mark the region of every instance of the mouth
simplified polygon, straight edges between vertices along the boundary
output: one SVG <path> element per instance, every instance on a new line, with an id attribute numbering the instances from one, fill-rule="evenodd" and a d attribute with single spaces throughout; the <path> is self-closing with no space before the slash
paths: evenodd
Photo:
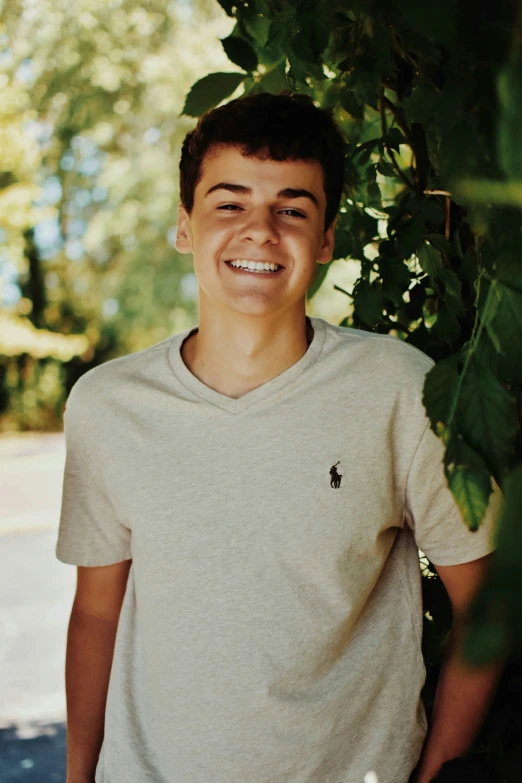
<path id="1" fill-rule="evenodd" d="M 226 260 L 225 263 L 228 268 L 234 273 L 242 275 L 250 275 L 251 277 L 256 276 L 260 278 L 266 279 L 270 277 L 274 278 L 280 276 L 284 271 L 284 267 L 280 265 L 276 265 L 276 271 L 265 269 L 260 270 L 256 269 L 250 269 L 243 267 L 235 266 L 232 264 L 232 260 Z"/>

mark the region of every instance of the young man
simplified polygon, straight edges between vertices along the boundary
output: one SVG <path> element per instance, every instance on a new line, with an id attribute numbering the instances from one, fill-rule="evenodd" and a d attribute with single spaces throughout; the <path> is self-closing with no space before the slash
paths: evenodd
<path id="1" fill-rule="evenodd" d="M 481 578 L 493 544 L 493 512 L 476 534 L 466 530 L 446 483 L 442 467 L 443 446 L 431 430 L 421 401 L 424 377 L 434 362 L 419 350 L 393 337 L 337 326 L 305 314 L 306 293 L 318 264 L 332 259 L 335 221 L 343 186 L 344 140 L 330 113 L 299 96 L 262 94 L 232 101 L 204 115 L 184 142 L 180 165 L 181 198 L 177 242 L 179 252 L 192 253 L 199 286 L 199 324 L 139 352 L 107 362 L 83 375 L 69 394 L 65 416 L 67 452 L 57 558 L 78 567 L 78 584 L 69 627 L 66 672 L 69 783 L 362 783 L 373 770 L 380 783 L 405 783 L 420 758 L 428 728 L 420 693 L 426 676 L 421 650 L 422 606 L 418 546 L 439 566 L 456 610 L 463 609 Z M 458 756 L 460 724 L 454 719 L 449 739 L 440 725 L 425 768 L 426 776 L 451 753 Z M 448 718 L 448 690 L 440 697 Z"/>

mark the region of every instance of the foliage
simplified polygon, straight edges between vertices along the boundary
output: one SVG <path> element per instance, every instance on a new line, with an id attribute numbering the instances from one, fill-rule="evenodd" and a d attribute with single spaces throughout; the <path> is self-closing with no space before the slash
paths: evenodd
<path id="1" fill-rule="evenodd" d="M 218 0 L 236 25 L 222 45 L 237 69 L 235 75 L 215 73 L 192 85 L 183 112 L 193 117 L 235 95 L 239 84 L 245 94 L 286 89 L 311 95 L 321 107 L 331 107 L 349 142 L 345 188 L 337 227 L 335 258 L 357 259 L 361 270 L 341 325 L 395 335 L 425 352 L 437 362 L 426 378 L 423 400 L 433 430 L 445 444 L 444 472 L 465 524 L 473 531 L 480 527 L 496 484 L 502 491 L 503 501 L 498 520 L 497 556 L 491 574 L 472 607 L 472 627 L 465 646 L 468 660 L 483 664 L 509 651 L 515 657 L 522 649 L 522 518 L 522 232 L 522 145 L 518 142 L 522 117 L 522 5 L 505 0 L 495 3 L 467 0 L 440 0 L 421 3 L 410 0 Z M 480 757 L 484 776 L 488 768 L 502 781 L 518 779 L 521 753 L 520 734 L 521 678 L 514 659 L 517 700 L 511 710 L 505 706 L 503 686 L 512 674 L 508 665 L 486 727 L 474 750 Z M 430 709 L 452 613 L 434 568 L 429 562 L 423 578 L 425 617 L 424 650 L 428 673 L 425 701 Z M 307 294 L 312 298 L 329 271 L 323 264 Z M 518 736 L 501 734 L 507 720 L 518 727 Z M 441 779 L 452 780 L 450 767 Z"/>

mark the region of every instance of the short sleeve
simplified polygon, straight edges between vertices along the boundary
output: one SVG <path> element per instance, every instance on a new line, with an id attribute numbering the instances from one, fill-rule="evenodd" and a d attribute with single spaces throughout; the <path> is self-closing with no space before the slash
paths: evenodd
<path id="1" fill-rule="evenodd" d="M 447 484 L 443 463 L 445 450 L 444 443 L 432 430 L 428 423 L 414 455 L 407 480 L 405 506 L 405 516 L 407 525 L 412 531 L 418 547 L 434 565 L 454 565 L 469 562 L 487 555 L 496 549 L 496 527 L 504 496 L 493 478 L 493 491 L 490 496 L 487 510 L 478 530 L 471 532 L 462 518 L 457 504 Z"/>
<path id="2" fill-rule="evenodd" d="M 131 549 L 131 531 L 119 520 L 108 493 L 103 470 L 94 441 L 93 412 L 88 400 L 84 400 L 85 392 L 81 387 L 83 376 L 73 387 L 68 398 L 64 414 L 64 429 L 66 449 L 58 538 L 55 551 L 57 559 L 65 563 L 81 566 L 104 566 L 132 558 Z"/>

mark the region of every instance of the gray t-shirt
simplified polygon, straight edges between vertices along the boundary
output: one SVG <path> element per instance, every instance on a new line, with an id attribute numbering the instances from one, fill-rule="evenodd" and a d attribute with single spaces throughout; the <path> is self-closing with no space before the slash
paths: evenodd
<path id="1" fill-rule="evenodd" d="M 420 694 L 426 674 L 421 652 L 422 602 L 418 547 L 438 566 L 472 561 L 492 551 L 501 491 L 493 493 L 486 519 L 477 533 L 468 532 L 447 485 L 442 466 L 443 445 L 431 430 L 421 401 L 424 376 L 434 364 L 424 353 L 394 337 L 337 326 L 312 316 L 314 337 L 304 357 L 272 380 L 234 400 L 210 388 L 192 374 L 181 358 L 180 346 L 197 325 L 138 352 L 106 362 L 83 375 L 70 392 L 64 418 L 67 450 L 57 555 L 62 562 L 83 566 L 101 566 L 132 558 L 117 634 L 106 709 L 105 733 L 94 781 L 103 783 L 362 783 L 367 772 L 376 772 L 379 783 L 405 783 L 418 760 L 428 727 Z"/>

